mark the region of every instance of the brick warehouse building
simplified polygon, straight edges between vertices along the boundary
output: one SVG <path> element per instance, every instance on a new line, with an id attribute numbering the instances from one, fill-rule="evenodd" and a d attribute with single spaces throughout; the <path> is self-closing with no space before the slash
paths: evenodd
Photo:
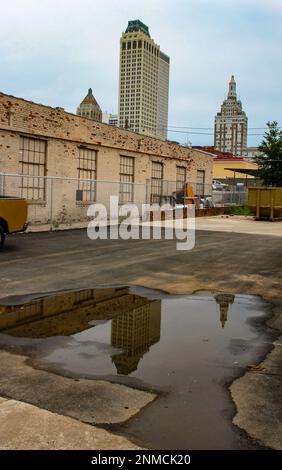
<path id="1" fill-rule="evenodd" d="M 110 195 L 118 195 L 120 202 L 134 202 L 138 204 L 154 202 L 159 202 L 161 196 L 171 194 L 176 188 L 180 188 L 185 180 L 200 185 L 202 194 L 208 194 L 211 187 L 213 158 L 209 153 L 138 134 L 66 112 L 61 108 L 54 108 L 0 93 L 0 194 L 4 195 L 25 197 L 29 204 L 29 221 L 33 223 L 65 223 L 85 220 L 88 205 L 94 201 L 107 204 Z"/>

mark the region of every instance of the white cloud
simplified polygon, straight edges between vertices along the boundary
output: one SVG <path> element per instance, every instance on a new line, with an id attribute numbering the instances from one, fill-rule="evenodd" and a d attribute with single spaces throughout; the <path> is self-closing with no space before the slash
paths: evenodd
<path id="1" fill-rule="evenodd" d="M 282 36 L 280 27 L 282 7 L 281 0 L 158 0 L 144 0 L 138 3 L 130 0 L 12 0 L 1 5 L 2 22 L 0 32 L 0 90 L 53 105 L 63 106 L 73 112 L 90 85 L 103 109 L 114 112 L 117 108 L 119 39 L 129 19 L 140 18 L 150 27 L 151 35 L 171 57 L 170 114 L 170 123 L 210 126 L 226 91 L 227 81 L 233 72 L 236 77 L 244 106 L 251 117 L 253 126 L 261 125 L 274 116 L 278 119 L 281 106 L 281 85 L 282 69 L 280 47 Z"/>
<path id="2" fill-rule="evenodd" d="M 231 0 L 199 0 L 197 1 L 210 6 L 217 6 L 228 7 L 230 6 L 238 8 L 247 7 L 249 8 L 252 7 L 257 9 L 260 8 L 264 10 L 273 10 L 277 11 L 277 10 L 282 12 L 282 4 L 281 0 L 235 0 L 237 1 Z"/>

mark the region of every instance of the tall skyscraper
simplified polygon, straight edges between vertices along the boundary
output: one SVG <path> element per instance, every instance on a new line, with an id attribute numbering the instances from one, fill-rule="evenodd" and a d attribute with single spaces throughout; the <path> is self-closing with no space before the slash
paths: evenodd
<path id="1" fill-rule="evenodd" d="M 237 100 L 236 88 L 236 84 L 233 74 L 229 83 L 229 89 L 227 99 L 223 101 L 220 112 L 215 116 L 214 133 L 214 148 L 223 152 L 231 152 L 235 157 L 239 157 L 243 156 L 244 150 L 247 146 L 247 132 L 248 120 L 246 115 L 242 108 L 242 104 L 240 100 Z"/>
<path id="2" fill-rule="evenodd" d="M 92 93 L 92 89 L 90 87 L 87 94 L 77 109 L 77 115 L 78 115 L 101 122 L 102 120 L 102 113 L 101 109 Z"/>
<path id="3" fill-rule="evenodd" d="M 160 138 L 165 140 L 167 136 L 168 114 L 169 74 L 169 68 L 170 60 L 168 56 L 160 51 L 160 46 L 156 44 L 150 36 L 149 28 L 139 20 L 128 21 L 128 25 L 120 40 L 120 63 L 119 86 L 119 110 L 118 117 L 119 127 L 126 128 L 135 132 Z"/>

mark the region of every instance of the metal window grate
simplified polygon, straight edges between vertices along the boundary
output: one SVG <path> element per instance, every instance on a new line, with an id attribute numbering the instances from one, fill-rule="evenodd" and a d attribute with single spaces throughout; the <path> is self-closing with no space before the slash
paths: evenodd
<path id="1" fill-rule="evenodd" d="M 119 198 L 121 203 L 133 202 L 134 196 L 134 190 L 133 192 L 134 184 L 134 157 L 120 156 L 120 185 Z"/>
<path id="2" fill-rule="evenodd" d="M 95 201 L 96 189 L 95 179 L 96 179 L 97 152 L 96 150 L 81 147 L 79 150 L 78 175 L 79 180 L 78 185 L 78 191 L 80 195 L 79 200 L 86 202 L 90 202 Z"/>
<path id="3" fill-rule="evenodd" d="M 186 180 L 186 168 L 181 166 L 176 166 L 176 189 L 178 190 L 182 189 Z"/>
<path id="4" fill-rule="evenodd" d="M 204 196 L 205 194 L 205 171 L 203 170 L 197 170 L 197 181 L 196 194 L 199 196 Z"/>
<path id="5" fill-rule="evenodd" d="M 20 161 L 22 168 L 21 174 L 28 175 L 21 178 L 21 196 L 28 200 L 43 201 L 45 200 L 46 192 L 46 181 L 44 177 L 46 174 L 46 156 L 47 142 L 44 140 L 31 138 L 22 136 L 20 139 L 20 154 L 21 156 Z"/>
<path id="6" fill-rule="evenodd" d="M 163 189 L 163 164 L 159 162 L 152 162 L 152 169 L 151 190 L 151 202 L 154 203 L 160 203 L 160 199 L 162 195 Z"/>

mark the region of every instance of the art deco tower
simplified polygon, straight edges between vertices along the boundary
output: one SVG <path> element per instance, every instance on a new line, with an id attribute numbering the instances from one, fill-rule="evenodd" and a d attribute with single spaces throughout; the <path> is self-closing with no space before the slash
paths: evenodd
<path id="1" fill-rule="evenodd" d="M 102 120 L 102 113 L 101 109 L 92 93 L 92 89 L 90 87 L 87 94 L 77 109 L 77 115 L 78 115 L 101 122 Z"/>
<path id="2" fill-rule="evenodd" d="M 169 72 L 169 66 L 170 60 L 168 56 L 160 51 L 160 47 L 151 38 L 149 32 L 149 28 L 139 20 L 128 21 L 128 25 L 120 40 L 120 64 L 119 87 L 119 110 L 118 117 L 119 127 L 126 128 L 135 132 L 160 138 L 165 140 L 167 136 L 168 114 Z"/>
<path id="3" fill-rule="evenodd" d="M 233 74 L 229 83 L 229 89 L 227 99 L 223 101 L 220 112 L 215 116 L 214 133 L 214 148 L 223 152 L 231 152 L 236 157 L 240 157 L 243 155 L 243 151 L 247 148 L 247 132 L 248 120 L 246 115 L 242 108 L 242 104 L 240 100 L 237 100 L 236 88 L 236 84 Z"/>

